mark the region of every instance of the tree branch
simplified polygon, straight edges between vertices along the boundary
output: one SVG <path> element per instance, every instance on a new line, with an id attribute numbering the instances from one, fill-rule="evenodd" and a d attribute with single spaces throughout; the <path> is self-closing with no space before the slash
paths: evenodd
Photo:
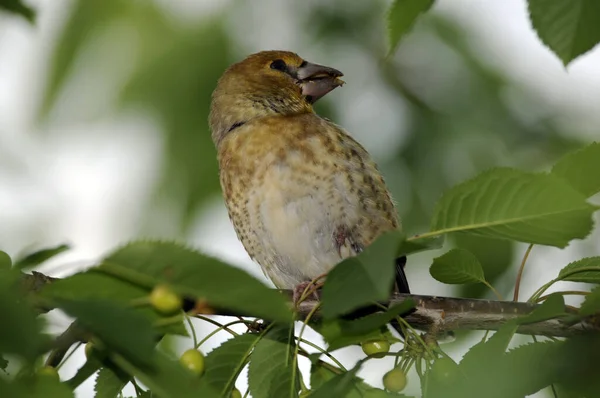
<path id="1" fill-rule="evenodd" d="M 391 298 L 388 304 L 397 305 L 411 298 L 415 303 L 415 311 L 402 317 L 414 328 L 425 331 L 434 331 L 438 334 L 449 331 L 464 330 L 496 330 L 509 321 L 529 314 L 540 305 L 521 302 L 501 301 L 443 297 L 403 294 L 396 293 Z M 600 320 L 593 317 L 589 317 L 574 324 L 570 324 L 559 319 L 552 319 L 534 323 L 520 325 L 516 333 L 554 337 L 568 337 L 590 332 L 600 332 Z M 299 307 L 300 316 L 304 317 L 318 304 L 317 300 L 302 302 Z"/>
<path id="2" fill-rule="evenodd" d="M 415 311 L 402 317 L 415 329 L 441 334 L 448 331 L 467 330 L 496 330 L 509 321 L 529 314 L 540 305 L 520 302 L 485 300 L 402 294 L 394 294 L 387 304 L 396 305 L 410 298 L 416 303 Z M 592 332 L 600 333 L 600 316 L 595 315 L 584 319 L 576 323 L 572 324 L 560 319 L 553 319 L 527 324 L 520 325 L 516 333 L 554 337 L 567 337 Z M 22 286 L 29 292 L 37 291 L 47 284 L 52 283 L 55 279 L 37 272 L 30 274 L 24 274 Z M 306 317 L 314 308 L 318 304 L 318 300 L 306 300 L 299 305 L 298 311 L 301 318 Z M 221 315 L 250 316 L 243 314 L 219 308 L 214 314 Z M 281 290 L 290 298 L 293 293 L 289 290 Z M 319 310 L 314 316 L 319 317 Z M 372 312 L 378 311 L 374 306 Z"/>

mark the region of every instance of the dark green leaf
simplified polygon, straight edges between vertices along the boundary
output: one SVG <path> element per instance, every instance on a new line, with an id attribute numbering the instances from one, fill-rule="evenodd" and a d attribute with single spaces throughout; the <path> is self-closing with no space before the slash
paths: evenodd
<path id="1" fill-rule="evenodd" d="M 453 249 L 443 255 L 434 259 L 430 269 L 430 274 L 437 280 L 443 283 L 452 284 L 485 283 L 485 279 L 482 267 L 477 258 L 471 253 L 463 249 Z"/>
<path id="2" fill-rule="evenodd" d="M 400 41 L 405 34 L 409 32 L 418 16 L 428 10 L 433 4 L 435 0 L 394 0 L 388 12 L 387 22 L 389 45 L 389 53 L 391 54 L 397 47 Z"/>
<path id="3" fill-rule="evenodd" d="M 541 305 L 528 315 L 518 319 L 517 322 L 520 324 L 534 323 L 566 315 L 565 305 L 563 296 L 559 294 L 553 294 L 548 297 Z"/>
<path id="4" fill-rule="evenodd" d="M 330 351 L 352 344 L 360 343 L 360 342 L 374 339 L 375 336 L 381 337 L 382 334 L 380 329 L 398 316 L 403 314 L 414 308 L 414 301 L 409 299 L 401 303 L 392 307 L 385 312 L 372 314 L 353 320 L 340 320 L 326 321 L 324 325 L 319 330 L 328 343 Z"/>
<path id="5" fill-rule="evenodd" d="M 131 377 L 120 369 L 114 369 L 107 367 L 103 367 L 98 374 L 96 380 L 94 389 L 95 391 L 95 398 L 117 398 L 119 394 L 125 386 L 130 381 Z"/>
<path id="6" fill-rule="evenodd" d="M 12 265 L 12 261 L 9 255 L 3 251 L 0 251 L 0 270 L 9 271 Z"/>
<path id="7" fill-rule="evenodd" d="M 32 398 L 74 398 L 74 394 L 66 384 L 62 383 L 55 377 L 46 375 L 37 375 L 31 382 L 27 384 L 23 390 L 27 394 L 23 397 Z"/>
<path id="8" fill-rule="evenodd" d="M 349 258 L 336 265 L 328 274 L 322 293 L 322 313 L 325 318 L 332 318 L 344 314 L 373 302 L 386 300 L 389 296 L 394 276 L 394 262 L 400 242 L 404 241 L 404 235 L 399 232 L 391 232 L 380 237 L 368 247 L 358 256 Z"/>
<path id="9" fill-rule="evenodd" d="M 47 338 L 41 334 L 42 326 L 42 322 L 36 318 L 36 314 L 26 301 L 22 293 L 18 287 L 18 273 L 4 271 L 0 271 L 0 326 L 0 353 L 15 354 L 21 356 L 31 363 L 38 355 L 42 353 L 42 348 L 47 342 Z"/>
<path id="10" fill-rule="evenodd" d="M 230 394 L 235 385 L 235 381 L 241 371 L 248 361 L 250 353 L 258 342 L 259 336 L 254 334 L 244 334 L 235 337 L 227 341 L 209 353 L 206 357 L 206 372 L 202 377 L 202 386 L 206 385 L 223 396 Z"/>
<path id="11" fill-rule="evenodd" d="M 584 258 L 569 264 L 560 271 L 558 279 L 565 281 L 589 283 L 600 283 L 600 256 L 592 257 Z"/>
<path id="12" fill-rule="evenodd" d="M 81 327 L 92 333 L 109 348 L 122 354 L 128 361 L 143 365 L 148 365 L 152 363 L 154 348 L 158 340 L 158 336 L 148 319 L 133 309 L 121 307 L 110 301 L 92 300 L 82 300 L 78 301 L 58 300 L 59 307 L 68 314 L 76 318 Z"/>
<path id="13" fill-rule="evenodd" d="M 575 58 L 593 48 L 600 40 L 600 27 L 598 15 L 600 15 L 600 3 L 596 0 L 528 0 L 530 18 L 533 26 L 541 40 L 546 45 L 567 65 Z"/>
<path id="14" fill-rule="evenodd" d="M 84 382 L 90 377 L 98 371 L 103 365 L 97 358 L 93 358 L 87 360 L 77 371 L 73 377 L 66 382 L 70 388 L 75 389 Z"/>
<path id="15" fill-rule="evenodd" d="M 111 354 L 111 361 L 125 372 L 135 377 L 151 390 L 155 396 L 162 398 L 222 398 L 221 394 L 218 393 L 207 385 L 203 385 L 202 378 L 197 377 L 185 369 L 176 361 L 171 360 L 161 353 L 157 352 L 154 357 L 154 362 L 152 366 L 148 367 L 141 367 L 132 363 L 122 356 L 117 354 Z"/>
<path id="16" fill-rule="evenodd" d="M 134 301 L 138 301 L 148 297 L 149 290 L 129 282 L 118 279 L 102 272 L 97 269 L 91 269 L 91 270 L 68 277 L 63 279 L 57 280 L 50 284 L 45 286 L 41 293 L 42 297 L 52 300 L 60 299 L 73 300 L 107 300 L 121 306 L 128 306 Z M 175 334 L 187 336 L 187 333 L 183 323 L 183 316 L 181 316 L 181 322 L 175 322 L 167 324 L 162 323 L 161 326 L 156 328 L 157 332 Z M 135 311 L 141 314 L 145 317 L 154 325 L 166 319 L 148 306 L 143 307 L 135 308 Z"/>
<path id="17" fill-rule="evenodd" d="M 131 282 L 150 286 L 161 283 L 167 284 L 182 295 L 205 299 L 213 306 L 229 309 L 270 320 L 287 321 L 292 320 L 292 314 L 283 296 L 276 291 L 267 287 L 245 272 L 214 259 L 175 243 L 153 241 L 141 241 L 128 244 L 105 258 L 99 269 Z"/>
<path id="18" fill-rule="evenodd" d="M 35 22 L 35 11 L 30 7 L 26 5 L 20 0 L 0 0 L 0 9 L 2 9 L 20 15 L 26 19 L 31 23 Z"/>
<path id="19" fill-rule="evenodd" d="M 586 197 L 560 178 L 552 175 L 529 173 L 513 169 L 500 168 L 491 170 L 453 188 L 445 193 L 437 205 L 431 225 L 433 231 L 423 236 L 429 236 L 461 231 L 481 235 L 560 247 L 564 247 L 573 239 L 587 237 L 593 226 L 591 216 L 596 207 L 586 202 Z"/>
<path id="20" fill-rule="evenodd" d="M 554 166 L 552 170 L 552 174 L 561 177 L 577 190 L 587 197 L 592 196 L 600 191 L 600 173 L 597 172 L 600 170 L 600 143 L 593 143 L 577 151 L 571 152 L 560 159 Z"/>
<path id="21" fill-rule="evenodd" d="M 9 364 L 8 360 L 6 360 L 1 354 L 0 357 L 0 370 L 4 371 L 6 374 L 6 369 Z"/>
<path id="22" fill-rule="evenodd" d="M 63 244 L 54 247 L 40 250 L 26 255 L 15 262 L 15 268 L 20 269 L 29 268 L 34 267 L 70 249 L 69 245 Z"/>
<path id="23" fill-rule="evenodd" d="M 354 368 L 346 372 L 343 372 L 339 374 L 327 374 L 328 370 L 323 368 L 322 366 L 316 365 L 318 369 L 313 369 L 312 375 L 317 374 L 324 382 L 316 387 L 313 384 L 313 391 L 310 396 L 312 398 L 320 398 L 343 397 L 351 398 L 360 397 L 361 395 L 357 385 L 358 380 L 356 376 L 360 366 Z"/>
<path id="24" fill-rule="evenodd" d="M 580 314 L 583 316 L 593 315 L 599 313 L 600 313 L 600 286 L 593 289 L 589 294 L 585 296 L 585 299 L 580 308 Z"/>
<path id="25" fill-rule="evenodd" d="M 267 333 L 261 337 L 252 354 L 248 372 L 248 378 L 249 388 L 253 398 L 288 397 L 297 397 L 299 388 L 293 373 L 295 370 L 295 376 L 299 375 L 298 368 L 294 369 L 293 362 L 294 335 L 293 328 L 293 324 L 280 325 L 275 324 Z"/>

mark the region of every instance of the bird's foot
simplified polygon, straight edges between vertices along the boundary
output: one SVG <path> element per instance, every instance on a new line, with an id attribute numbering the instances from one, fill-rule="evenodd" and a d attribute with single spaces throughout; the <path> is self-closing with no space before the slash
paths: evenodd
<path id="1" fill-rule="evenodd" d="M 319 300 L 319 296 L 317 290 L 323 285 L 320 283 L 315 280 L 303 282 L 299 284 L 294 287 L 293 292 L 292 298 L 294 306 L 297 306 L 301 302 L 307 299 Z"/>

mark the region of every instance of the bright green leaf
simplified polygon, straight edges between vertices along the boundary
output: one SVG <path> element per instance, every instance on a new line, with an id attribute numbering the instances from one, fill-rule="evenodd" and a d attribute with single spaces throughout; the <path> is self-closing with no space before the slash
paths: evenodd
<path id="1" fill-rule="evenodd" d="M 455 248 L 441 256 L 434 259 L 430 269 L 430 274 L 437 280 L 443 283 L 452 284 L 485 283 L 485 279 L 482 267 L 477 258 L 471 253 L 466 250 Z"/>
<path id="2" fill-rule="evenodd" d="M 76 318 L 81 327 L 90 332 L 100 340 L 110 349 L 120 353 L 131 362 L 143 365 L 149 365 L 152 361 L 155 345 L 158 340 L 158 336 L 148 319 L 133 309 L 119 306 L 110 301 L 90 300 L 71 301 L 67 300 L 59 300 L 57 305 L 68 314 Z"/>
<path id="3" fill-rule="evenodd" d="M 586 197 L 560 178 L 546 174 L 534 174 L 513 169 L 499 168 L 485 172 L 474 178 L 453 188 L 445 193 L 437 205 L 431 225 L 432 231 L 424 236 L 429 236 L 455 232 L 464 232 L 531 243 L 565 247 L 574 238 L 584 239 L 593 227 L 591 216 L 596 207 L 586 202 Z"/>
<path id="4" fill-rule="evenodd" d="M 322 313 L 325 318 L 332 318 L 344 314 L 373 302 L 385 300 L 389 297 L 393 281 L 395 269 L 394 261 L 397 256 L 398 246 L 405 239 L 403 234 L 399 232 L 393 232 L 382 235 L 358 256 L 349 258 L 336 265 L 329 273 L 326 279 L 321 298 L 322 308 Z"/>
<path id="5" fill-rule="evenodd" d="M 149 296 L 149 290 L 129 282 L 121 280 L 95 269 L 91 269 L 85 272 L 73 275 L 69 277 L 55 281 L 45 286 L 41 293 L 41 297 L 53 300 L 59 299 L 74 300 L 107 300 L 121 306 L 129 306 L 131 302 L 143 300 Z M 161 321 L 166 319 L 149 306 L 138 307 L 134 310 L 143 315 L 154 325 L 160 322 L 162 326 L 156 328 L 157 332 L 188 336 L 183 323 L 184 319 L 181 315 L 181 322 L 172 322 L 165 324 Z"/>
<path id="6" fill-rule="evenodd" d="M 600 256 L 584 258 L 569 264 L 560 271 L 558 279 L 565 281 L 589 283 L 600 283 Z"/>
<path id="7" fill-rule="evenodd" d="M 528 0 L 529 15 L 533 26 L 541 40 L 546 45 L 567 65 L 575 58 L 593 48 L 600 40 L 600 25 L 599 21 L 600 9 L 600 3 L 596 0 Z"/>
<path id="8" fill-rule="evenodd" d="M 559 294 L 552 294 L 542 304 L 529 314 L 517 320 L 518 324 L 523 324 L 540 322 L 546 320 L 555 318 L 566 315 L 565 305 L 563 296 Z"/>
<path id="9" fill-rule="evenodd" d="M 30 268 L 39 265 L 53 257 L 54 257 L 70 249 L 70 245 L 62 244 L 55 247 L 43 249 L 37 251 L 26 255 L 16 261 L 14 266 L 18 269 Z"/>
<path id="10" fill-rule="evenodd" d="M 388 11 L 387 19 L 387 23 L 389 46 L 389 54 L 394 52 L 403 36 L 409 32 L 419 15 L 427 11 L 433 4 L 435 0 L 394 0 Z"/>
<path id="11" fill-rule="evenodd" d="M 294 334 L 293 324 L 280 325 L 276 324 L 261 337 L 252 354 L 248 372 L 248 378 L 249 388 L 253 398 L 288 397 L 297 397 L 299 388 L 293 375 L 294 368 L 293 363 Z M 296 375 L 300 374 L 296 367 Z"/>
<path id="12" fill-rule="evenodd" d="M 202 378 L 202 386 L 206 385 L 223 396 L 230 394 L 235 385 L 235 381 L 243 368 L 247 364 L 250 354 L 259 340 L 259 336 L 254 334 L 243 334 L 226 341 L 209 353 L 206 357 L 206 371 Z"/>
<path id="13" fill-rule="evenodd" d="M 571 152 L 562 157 L 554 166 L 552 170 L 552 174 L 561 177 L 577 190 L 587 197 L 591 197 L 600 191 L 600 173 L 597 171 L 600 170 L 600 143 L 593 143 L 577 151 Z"/>
<path id="14" fill-rule="evenodd" d="M 151 286 L 161 283 L 167 284 L 181 295 L 205 299 L 213 306 L 237 311 L 265 319 L 285 322 L 292 320 L 292 314 L 283 296 L 273 289 L 269 288 L 242 270 L 231 266 L 175 243 L 155 241 L 141 241 L 131 243 L 119 249 L 104 259 L 100 269 L 115 276 L 137 284 Z"/>
<path id="15" fill-rule="evenodd" d="M 100 370 L 96 379 L 94 388 L 95 394 L 95 398 L 117 398 L 120 392 L 130 380 L 132 378 L 120 369 L 112 369 L 108 367 L 105 367 Z"/>
<path id="16" fill-rule="evenodd" d="M 593 289 L 589 294 L 585 296 L 585 299 L 581 305 L 580 310 L 580 315 L 585 316 L 593 315 L 599 313 L 600 313 L 600 286 Z"/>

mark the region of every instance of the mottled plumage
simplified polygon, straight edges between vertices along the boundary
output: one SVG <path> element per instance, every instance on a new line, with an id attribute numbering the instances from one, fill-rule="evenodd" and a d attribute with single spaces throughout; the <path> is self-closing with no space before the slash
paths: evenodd
<path id="1" fill-rule="evenodd" d="M 384 232 L 401 228 L 392 199 L 382 177 L 365 149 L 341 128 L 313 112 L 312 103 L 342 83 L 337 70 L 308 63 L 291 52 L 269 51 L 255 54 L 229 68 L 220 79 L 213 95 L 210 119 L 213 139 L 217 147 L 222 189 L 229 214 L 239 238 L 250 255 L 277 287 L 291 289 L 328 271 L 342 259 L 355 255 Z M 408 290 L 402 267 L 399 267 L 398 283 L 400 292 Z"/>

